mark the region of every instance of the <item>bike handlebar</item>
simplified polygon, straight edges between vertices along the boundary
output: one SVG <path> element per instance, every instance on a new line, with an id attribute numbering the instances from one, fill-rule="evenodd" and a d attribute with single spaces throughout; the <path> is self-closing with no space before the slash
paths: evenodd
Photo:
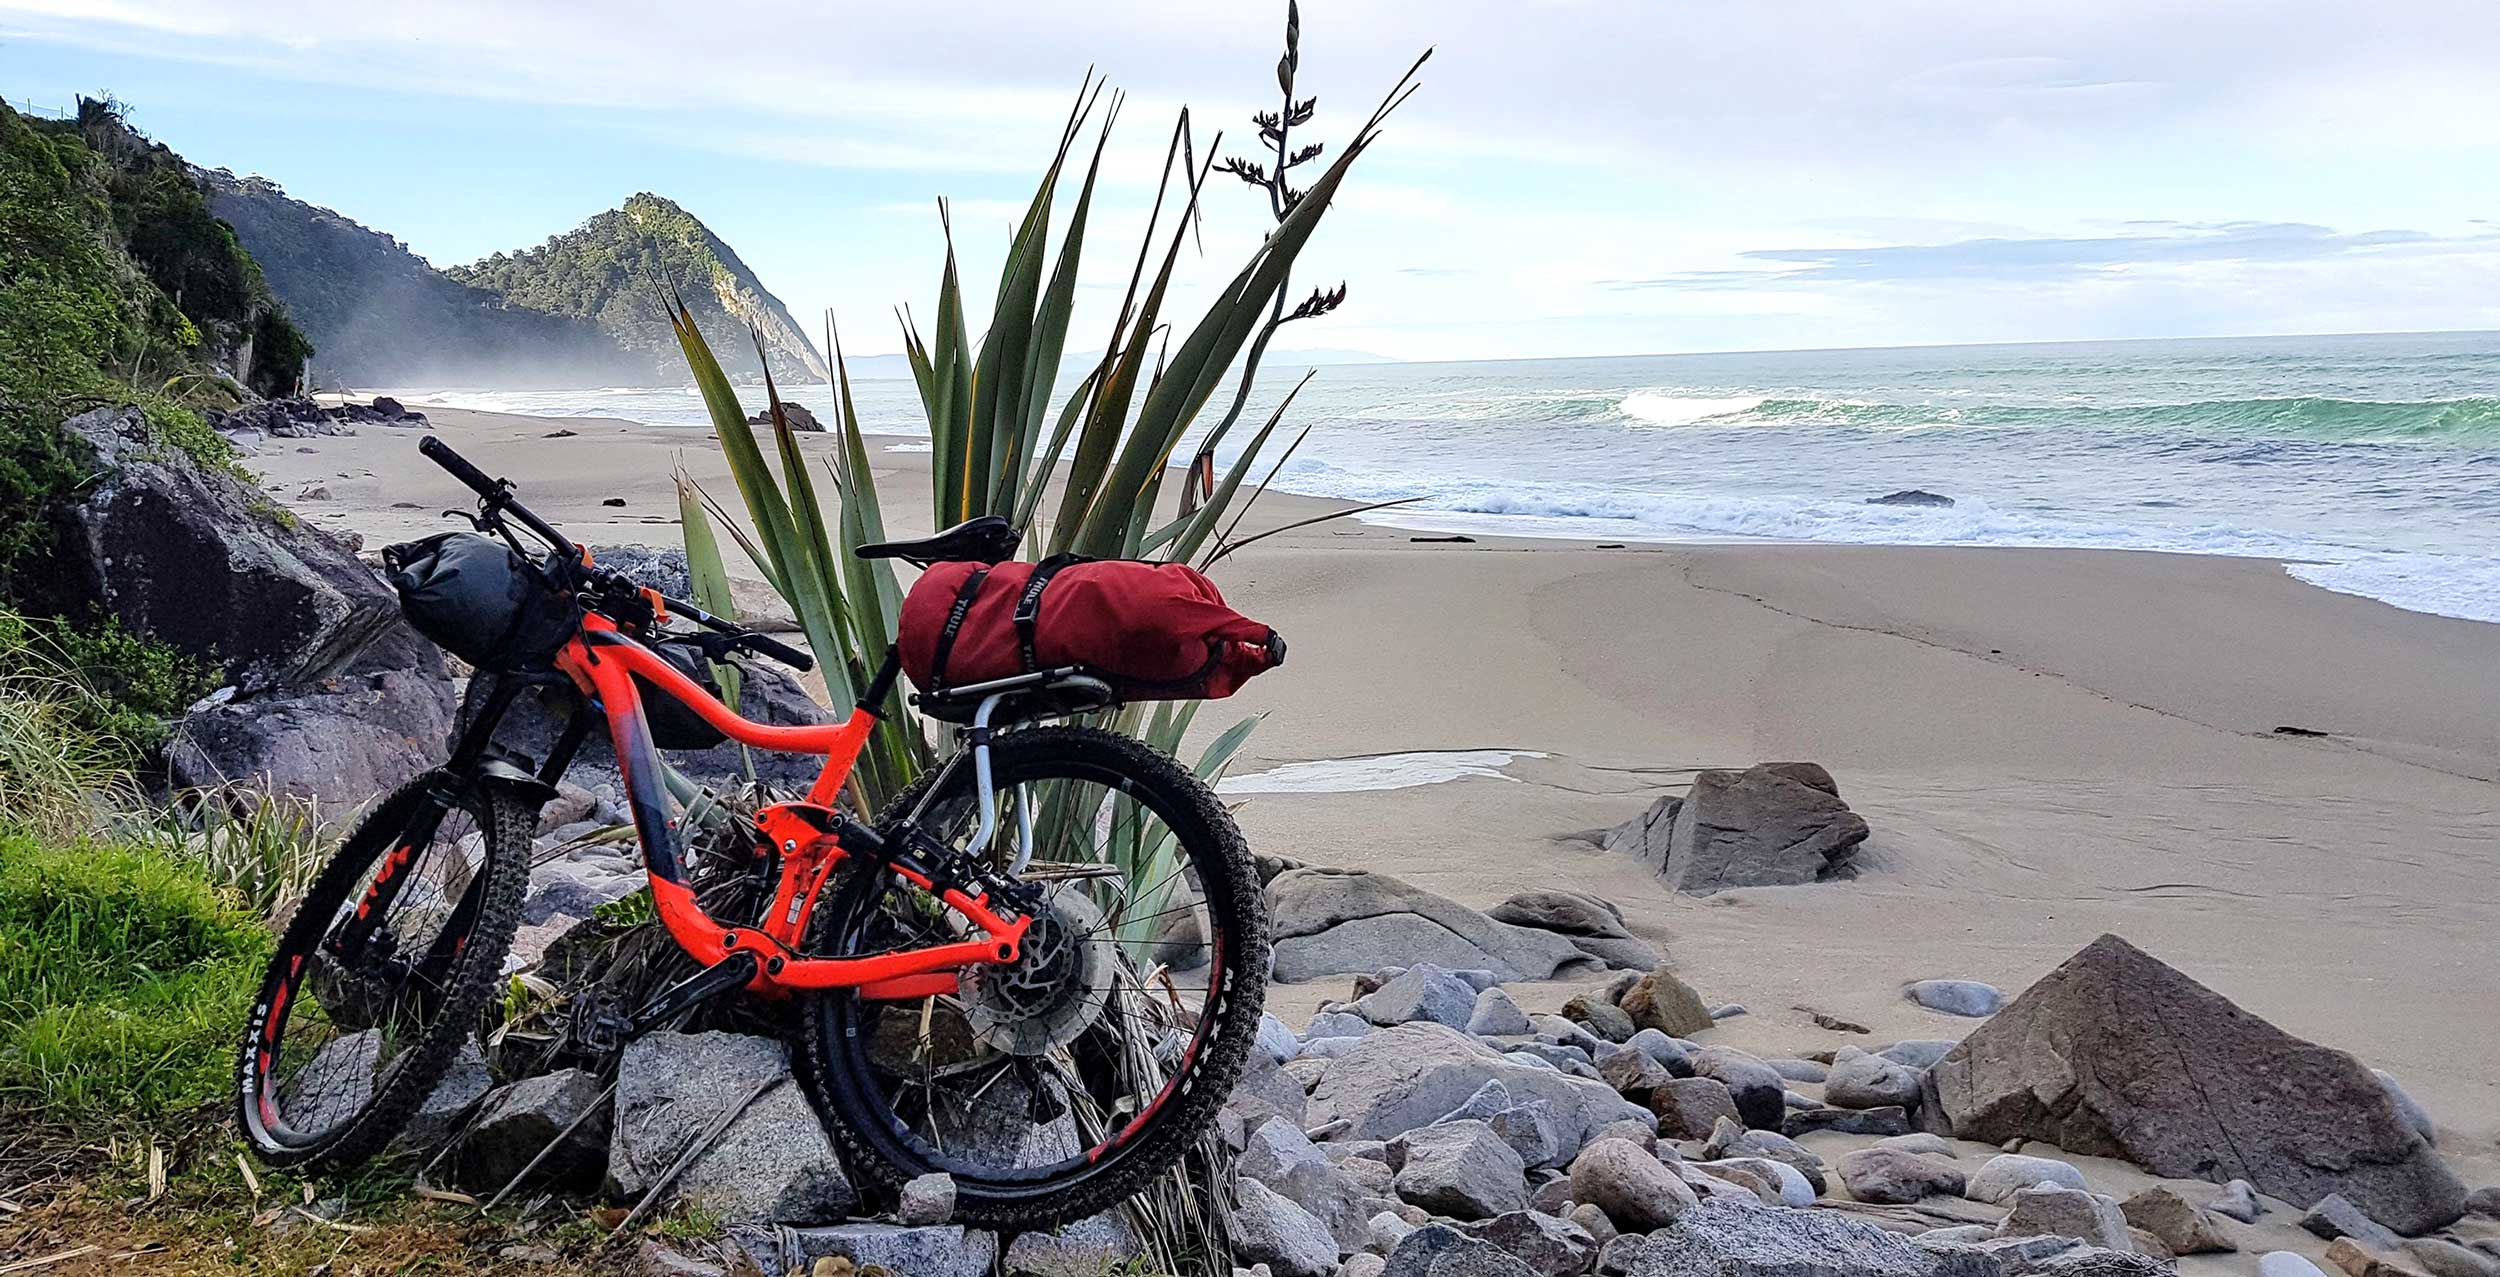
<path id="1" fill-rule="evenodd" d="M 479 495 L 490 517 L 509 512 L 549 544 L 568 565 L 579 565 L 593 581 L 612 582 L 637 592 L 645 587 L 621 575 L 589 567 L 575 544 L 513 497 L 510 482 L 492 479 L 435 436 L 428 435 L 419 443 L 419 451 Z M 796 648 L 744 628 L 693 605 L 661 596 L 662 603 L 670 612 L 683 615 L 712 630 L 736 636 L 736 645 L 761 653 L 804 672 L 813 668 L 813 658 Z"/>

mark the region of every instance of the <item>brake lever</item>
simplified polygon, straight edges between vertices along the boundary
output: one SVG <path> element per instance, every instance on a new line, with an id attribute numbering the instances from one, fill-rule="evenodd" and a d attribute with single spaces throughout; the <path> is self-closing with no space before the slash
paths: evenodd
<path id="1" fill-rule="evenodd" d="M 441 512 L 442 517 L 453 517 L 460 518 L 470 523 L 474 531 L 483 534 L 490 531 L 491 527 L 487 520 L 479 515 L 464 510 L 448 509 Z"/>

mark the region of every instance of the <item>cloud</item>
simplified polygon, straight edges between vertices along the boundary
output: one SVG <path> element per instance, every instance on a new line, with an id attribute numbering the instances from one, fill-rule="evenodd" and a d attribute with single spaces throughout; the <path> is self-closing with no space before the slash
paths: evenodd
<path id="1" fill-rule="evenodd" d="M 1612 290 L 1681 289 L 1703 290 L 1771 284 L 1888 283 L 1969 280 L 1992 282 L 2063 279 L 2152 267 L 2223 263 L 2299 263 L 2396 250 L 2500 252 L 2500 233 L 2444 237 L 2417 230 L 2389 229 L 2350 233 L 2312 224 L 2291 222 L 2237 222 L 2201 224 L 2139 219 L 2125 223 L 2143 232 L 2091 237 L 1976 238 L 1945 243 L 1751 250 L 1739 255 L 1765 268 L 1692 271 L 1650 278 L 1604 281 Z"/>

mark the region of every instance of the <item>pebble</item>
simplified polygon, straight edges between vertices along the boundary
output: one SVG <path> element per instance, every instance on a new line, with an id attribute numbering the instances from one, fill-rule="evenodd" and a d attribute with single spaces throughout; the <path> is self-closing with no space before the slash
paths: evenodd
<path id="1" fill-rule="evenodd" d="M 1958 1156 L 1951 1141 L 1940 1135 L 1922 1132 L 1887 1137 L 1879 1140 L 1874 1147 L 1894 1149 L 1914 1154 L 1954 1158 Z"/>
<path id="2" fill-rule="evenodd" d="M 1894 1043 L 1874 1053 L 1913 1069 L 1930 1069 L 1959 1043 L 1952 1040 L 1930 1039 L 1926 1040 L 1906 1040 Z"/>
<path id="3" fill-rule="evenodd" d="M 1477 996 L 1466 1026 L 1466 1032 L 1488 1036 L 1514 1036 L 1532 1033 L 1532 1026 L 1526 1014 L 1507 992 L 1498 987 L 1482 990 Z"/>
<path id="4" fill-rule="evenodd" d="M 2257 1265 L 2257 1277 L 2326 1277 L 2324 1271 L 2308 1258 L 2296 1252 L 2288 1251 L 2271 1251 L 2260 1256 Z"/>
<path id="5" fill-rule="evenodd" d="M 1992 985 L 1975 981 L 1943 979 L 1920 980 L 1908 986 L 1905 996 L 1925 1008 L 1947 1014 L 1975 1018 L 1990 1016 L 2003 1006 L 2005 1000 L 2002 991 Z"/>
<path id="6" fill-rule="evenodd" d="M 935 1226 L 951 1222 L 956 1204 L 956 1185 L 950 1174 L 935 1172 L 915 1177 L 906 1183 L 899 1194 L 898 1215 L 900 1222 L 907 1226 Z"/>
<path id="7" fill-rule="evenodd" d="M 1720 1021 L 1743 1016 L 1749 1013 L 1747 1008 L 1742 1004 L 1728 1004 L 1710 1010 L 1710 1016 L 1713 1021 Z"/>

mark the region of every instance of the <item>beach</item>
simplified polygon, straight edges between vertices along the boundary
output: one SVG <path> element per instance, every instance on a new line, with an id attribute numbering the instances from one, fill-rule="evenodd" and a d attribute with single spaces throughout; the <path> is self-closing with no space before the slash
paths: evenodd
<path id="1" fill-rule="evenodd" d="M 2500 805 L 2500 625 L 2425 614 L 2303 583 L 2273 560 L 2105 550 L 1788 544 L 1688 545 L 1478 536 L 1457 543 L 1382 524 L 1335 520 L 1260 541 L 1214 569 L 1228 600 L 1289 638 L 1291 661 L 1197 716 L 1202 737 L 1250 713 L 1265 716 L 1233 771 L 1426 751 L 1499 751 L 1479 775 L 1385 790 L 1236 793 L 1237 815 L 1255 849 L 1312 863 L 1382 870 L 1481 909 L 1527 887 L 1565 886 L 1604 895 L 1710 1002 L 1744 1005 L 1712 1039 L 1780 1055 L 1823 1041 L 1814 1010 L 1868 1025 L 1871 1042 L 1960 1035 L 1972 1025 L 1904 1001 L 1905 982 L 1945 976 L 2022 989 L 2103 931 L 2117 933 L 2279 1025 L 2394 1073 L 2439 1121 L 2442 1149 L 2469 1184 L 2500 1179 L 2500 892 L 2492 880 Z M 1636 816 L 1701 769 L 1791 758 L 1823 763 L 1874 830 L 1854 881 L 1684 897 L 1586 835 Z M 707 431 L 594 418 L 530 418 L 414 404 L 444 438 L 585 544 L 676 545 L 676 464 L 735 509 L 735 493 Z M 471 504 L 467 491 L 416 454 L 417 430 L 367 427 L 354 437 L 270 440 L 244 462 L 300 517 L 378 545 L 451 526 L 438 512 Z M 882 435 L 869 440 L 892 533 L 926 530 L 926 453 Z M 1246 532 L 1328 510 L 1335 502 L 1268 493 L 1243 523 Z M 1346 989 L 1338 980 L 1275 989 L 1270 1005 L 1293 1021 Z M 1588 987 L 1587 979 L 1517 990 L 1534 1011 Z"/>

